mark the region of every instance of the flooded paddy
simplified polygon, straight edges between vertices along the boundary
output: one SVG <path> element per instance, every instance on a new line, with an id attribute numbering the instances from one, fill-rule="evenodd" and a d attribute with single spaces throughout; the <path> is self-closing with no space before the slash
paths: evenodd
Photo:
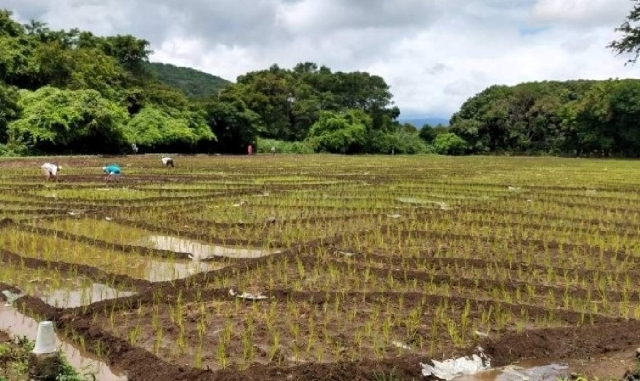
<path id="1" fill-rule="evenodd" d="M 189 260 L 161 259 L 140 255 L 109 250 L 85 244 L 50 236 L 44 237 L 37 234 L 25 232 L 12 228 L 7 228 L 0 237 L 0 248 L 6 249 L 22 256 L 55 262 L 59 261 L 74 264 L 98 267 L 109 273 L 126 275 L 136 279 L 141 279 L 155 282 L 179 279 L 202 272 L 210 271 L 223 268 L 226 264 L 214 262 L 201 262 Z"/>
<path id="2" fill-rule="evenodd" d="M 258 249 L 242 248 L 237 248 L 204 244 L 196 241 L 167 236 L 149 236 L 137 242 L 138 245 L 157 249 L 187 253 L 191 254 L 194 260 L 203 260 L 218 257 L 223 257 L 240 259 L 247 258 L 261 258 L 278 252 L 280 251 L 270 251 Z"/>
<path id="3" fill-rule="evenodd" d="M 82 373 L 91 373 L 95 375 L 97 381 L 126 381 L 127 377 L 123 373 L 111 368 L 101 361 L 95 356 L 83 350 L 74 344 L 61 340 L 61 336 L 57 335 L 57 340 L 62 351 L 71 365 L 76 369 Z M 22 314 L 10 306 L 0 304 L 0 331 L 6 332 L 12 337 L 26 337 L 31 340 L 35 340 L 38 327 L 38 322 L 31 318 Z"/>

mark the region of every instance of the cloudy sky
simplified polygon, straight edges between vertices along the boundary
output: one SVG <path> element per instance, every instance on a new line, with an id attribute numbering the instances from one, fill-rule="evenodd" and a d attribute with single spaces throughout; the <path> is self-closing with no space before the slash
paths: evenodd
<path id="1" fill-rule="evenodd" d="M 47 22 L 53 29 L 77 27 L 99 34 L 134 34 L 150 41 L 154 52 L 152 60 L 193 67 L 231 80 L 248 71 L 266 68 L 274 63 L 290 68 L 298 62 L 309 61 L 326 65 L 335 71 L 362 70 L 383 76 L 392 87 L 395 101 L 405 116 L 435 116 L 448 117 L 468 98 L 492 84 L 514 84 L 525 81 L 543 80 L 627 78 L 640 76 L 640 65 L 624 67 L 625 57 L 616 57 L 606 46 L 616 36 L 613 29 L 621 23 L 632 7 L 631 0 L 237 0 L 3 0 L 1 7 L 8 7 L 22 21 L 35 19 Z"/>

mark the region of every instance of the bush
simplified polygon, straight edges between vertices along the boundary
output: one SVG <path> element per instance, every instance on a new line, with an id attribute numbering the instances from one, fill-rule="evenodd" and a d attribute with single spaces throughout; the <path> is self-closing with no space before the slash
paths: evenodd
<path id="1" fill-rule="evenodd" d="M 307 141 L 314 147 L 316 152 L 340 153 L 345 154 L 357 153 L 361 151 L 366 142 L 366 137 L 367 131 L 371 123 L 371 118 L 366 114 L 360 110 L 348 110 L 343 112 L 331 112 L 329 111 L 321 112 L 318 121 L 312 125 L 307 137 Z"/>
<path id="2" fill-rule="evenodd" d="M 257 144 L 257 153 L 270 153 L 272 147 L 276 147 L 276 153 L 281 154 L 313 154 L 314 152 L 313 147 L 309 144 L 305 142 L 290 142 L 271 139 L 263 139 L 259 138 Z"/>
<path id="3" fill-rule="evenodd" d="M 369 153 L 378 154 L 390 154 L 393 152 L 396 154 L 416 154 L 431 153 L 429 148 L 420 137 L 417 132 L 410 132 L 403 130 L 396 130 L 398 131 L 387 133 L 389 132 L 377 131 L 370 134 L 368 146 L 366 151 Z"/>
<path id="4" fill-rule="evenodd" d="M 466 141 L 460 137 L 453 133 L 444 133 L 446 134 L 441 134 L 436 137 L 433 144 L 436 153 L 444 155 L 463 155 L 467 151 L 468 145 Z"/>

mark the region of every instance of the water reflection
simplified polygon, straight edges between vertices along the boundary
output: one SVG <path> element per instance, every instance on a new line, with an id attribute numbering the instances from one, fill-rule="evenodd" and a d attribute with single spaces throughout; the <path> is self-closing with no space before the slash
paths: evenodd
<path id="1" fill-rule="evenodd" d="M 187 253 L 192 255 L 193 259 L 200 260 L 219 256 L 231 258 L 258 258 L 274 254 L 275 252 L 257 249 L 239 248 L 235 248 L 220 246 L 203 244 L 198 242 L 169 236 L 149 236 L 140 243 L 141 245 L 156 249 Z"/>
<path id="2" fill-rule="evenodd" d="M 98 360 L 93 356 L 70 344 L 63 341 L 58 337 L 58 341 L 64 354 L 71 365 L 82 373 L 89 372 L 95 374 L 97 381 L 126 381 L 127 377 L 120 373 L 115 372 L 104 363 Z M 24 336 L 35 341 L 38 325 L 36 321 L 16 311 L 13 307 L 0 305 L 0 330 L 7 332 L 13 337 L 20 337 Z"/>

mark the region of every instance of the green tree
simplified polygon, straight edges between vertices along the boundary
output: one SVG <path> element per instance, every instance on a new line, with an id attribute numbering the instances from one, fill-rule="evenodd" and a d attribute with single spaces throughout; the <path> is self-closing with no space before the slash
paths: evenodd
<path id="1" fill-rule="evenodd" d="M 0 144 L 7 144 L 8 136 L 7 130 L 9 123 L 19 118 L 21 110 L 19 103 L 19 98 L 18 91 L 14 87 L 8 86 L 1 82 L 0 83 Z"/>
<path id="2" fill-rule="evenodd" d="M 24 144 L 31 147 L 37 151 L 59 153 L 73 152 L 78 153 L 110 153 L 117 152 L 127 143 L 124 126 L 128 118 L 126 110 L 114 103 L 104 98 L 96 90 L 63 90 L 50 87 L 44 87 L 34 92 L 26 91 L 21 91 L 20 105 L 23 109 L 23 117 L 10 123 L 8 133 L 10 142 L 16 144 Z"/>
<path id="3" fill-rule="evenodd" d="M 99 91 L 104 97 L 114 100 L 120 100 L 126 92 L 124 89 L 125 76 L 125 72 L 116 59 L 107 55 L 99 49 L 91 48 L 79 48 L 71 51 L 72 69 L 66 87 L 73 89 L 93 89 Z"/>
<path id="4" fill-rule="evenodd" d="M 228 99 L 221 101 L 213 99 L 201 103 L 205 111 L 207 123 L 217 138 L 217 142 L 209 147 L 216 152 L 223 153 L 245 153 L 247 145 L 251 144 L 255 145 L 259 135 L 263 130 L 262 122 L 258 114 L 247 108 L 243 101 L 239 99 L 232 100 Z"/>
<path id="5" fill-rule="evenodd" d="M 466 153 L 467 147 L 467 143 L 465 140 L 453 133 L 444 133 L 446 134 L 441 134 L 436 137 L 433 144 L 436 153 L 446 155 L 462 155 Z"/>
<path id="6" fill-rule="evenodd" d="M 149 48 L 149 42 L 143 39 L 139 39 L 130 35 L 119 35 L 115 36 L 110 36 L 105 38 L 105 43 L 100 44 L 105 53 L 117 59 L 126 71 L 127 70 L 134 78 L 147 78 L 150 74 L 146 69 L 145 64 L 148 60 L 149 55 L 153 52 Z"/>
<path id="7" fill-rule="evenodd" d="M 265 124 L 264 137 L 291 141 L 304 139 L 323 111 L 341 112 L 355 109 L 365 112 L 371 119 L 371 130 L 391 130 L 399 114 L 399 109 L 392 106 L 390 88 L 381 77 L 362 72 L 345 73 L 341 72 L 332 73 L 328 67 L 318 67 L 315 63 L 299 63 L 291 71 L 275 65 L 266 70 L 251 72 L 238 77 L 237 83 L 222 92 L 242 99 L 249 108 L 258 114 Z"/>
<path id="8" fill-rule="evenodd" d="M 632 54 L 632 57 L 628 61 L 628 63 L 636 63 L 640 53 L 640 0 L 632 0 L 635 4 L 624 22 L 619 27 L 615 29 L 618 32 L 622 33 L 622 37 L 618 40 L 613 41 L 607 46 L 618 54 Z"/>
<path id="9" fill-rule="evenodd" d="M 215 139 L 215 135 L 211 131 L 207 125 L 202 114 L 197 112 L 173 110 L 169 112 L 158 107 L 150 105 L 145 107 L 131 119 L 126 130 L 127 140 L 138 145 L 141 149 L 150 150 L 163 148 L 174 149 L 181 151 L 188 150 L 203 140 L 211 141 Z"/>
<path id="10" fill-rule="evenodd" d="M 0 9 L 0 37 L 19 37 L 25 33 L 24 27 L 17 22 L 12 19 L 12 12 L 8 10 L 4 9 Z"/>
<path id="11" fill-rule="evenodd" d="M 428 124 L 424 124 L 426 125 L 423 125 L 419 132 L 419 135 L 422 140 L 428 144 L 431 144 L 434 140 L 438 134 L 436 130 L 431 126 Z"/>
<path id="12" fill-rule="evenodd" d="M 42 82 L 37 76 L 37 66 L 33 57 L 33 51 L 35 50 L 36 44 L 33 40 L 25 36 L 14 37 L 13 36 L 0 36 L 0 79 L 6 83 L 21 88 L 32 89 L 34 90 L 41 86 Z"/>
<path id="13" fill-rule="evenodd" d="M 360 151 L 365 144 L 367 131 L 371 124 L 371 118 L 360 110 L 350 110 L 343 112 L 322 112 L 318 121 L 310 128 L 308 139 L 311 144 L 315 147 L 317 151 L 333 153 L 356 153 Z"/>

